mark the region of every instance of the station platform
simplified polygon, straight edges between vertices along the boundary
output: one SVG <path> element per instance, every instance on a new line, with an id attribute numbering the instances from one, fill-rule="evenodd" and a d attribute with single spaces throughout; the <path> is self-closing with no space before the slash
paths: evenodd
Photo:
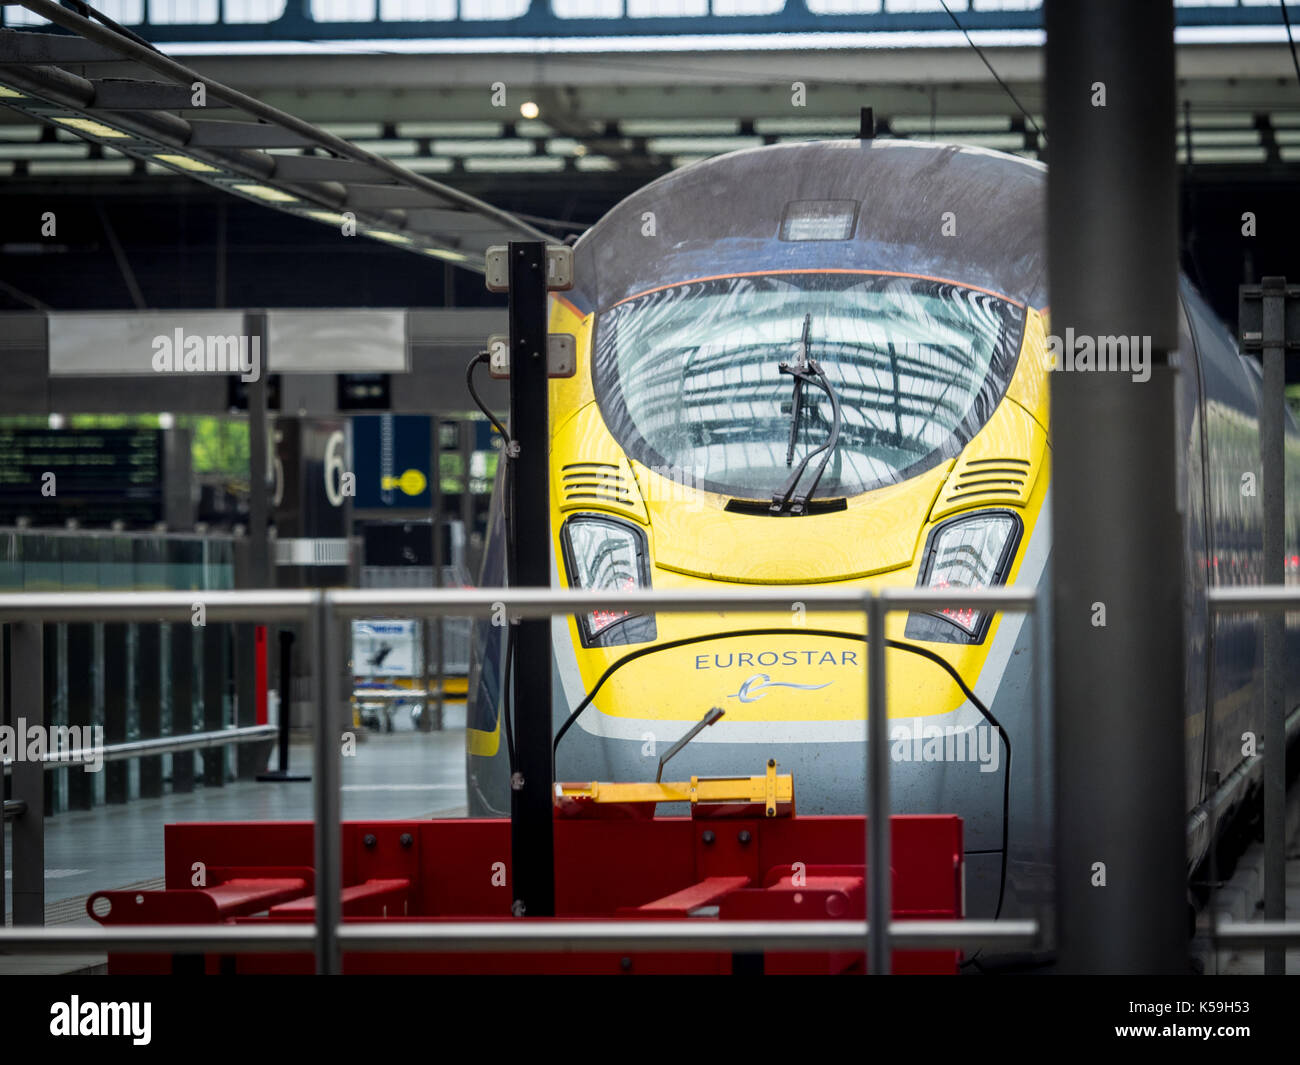
<path id="1" fill-rule="evenodd" d="M 313 787 L 309 781 L 277 782 L 236 781 L 219 788 L 204 788 L 85 811 L 71 811 L 48 818 L 45 824 L 46 925 L 95 924 L 86 916 L 85 901 L 90 893 L 108 888 L 149 890 L 163 887 L 163 825 L 174 822 L 311 820 L 313 813 Z M 464 762 L 465 704 L 448 701 L 444 707 L 444 729 L 432 733 L 418 732 L 400 720 L 394 733 L 368 733 L 356 744 L 355 755 L 343 758 L 342 813 L 346 819 L 458 817 L 467 813 Z M 0 956 L 0 974 L 94 972 L 104 961 L 103 956 Z M 309 740 L 290 743 L 290 770 L 302 774 L 310 773 L 312 752 Z M 6 872 L 12 877 L 12 848 L 6 855 Z"/>

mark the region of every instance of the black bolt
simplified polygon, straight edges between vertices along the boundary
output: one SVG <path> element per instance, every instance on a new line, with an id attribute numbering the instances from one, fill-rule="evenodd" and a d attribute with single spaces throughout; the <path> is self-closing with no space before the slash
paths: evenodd
<path id="1" fill-rule="evenodd" d="M 711 830 L 705 830 L 702 835 L 702 842 L 706 845 L 712 845 L 715 840 L 715 833 Z"/>
<path id="2" fill-rule="evenodd" d="M 632 967 L 632 959 L 629 957 L 622 957 L 620 961 L 620 966 L 625 971 L 631 971 Z"/>
<path id="3" fill-rule="evenodd" d="M 413 836 L 409 833 L 403 833 L 399 839 L 400 845 L 404 848 L 409 848 L 413 843 Z"/>
<path id="4" fill-rule="evenodd" d="M 363 843 L 366 848 L 371 849 L 375 847 L 377 842 L 376 835 L 367 832 L 363 839 Z"/>
<path id="5" fill-rule="evenodd" d="M 769 768 L 773 768 L 777 765 L 774 759 L 769 759 L 767 763 Z"/>
<path id="6" fill-rule="evenodd" d="M 743 846 L 747 846 L 752 840 L 752 834 L 747 830 L 741 830 L 738 835 L 738 841 Z"/>

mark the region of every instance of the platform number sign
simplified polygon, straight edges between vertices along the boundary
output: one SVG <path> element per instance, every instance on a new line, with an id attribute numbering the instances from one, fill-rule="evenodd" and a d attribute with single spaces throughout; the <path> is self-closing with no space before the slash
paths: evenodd
<path id="1" fill-rule="evenodd" d="M 345 460 L 344 456 L 345 438 L 343 431 L 339 430 L 330 434 L 326 442 L 323 467 L 324 485 L 326 496 L 331 505 L 337 507 L 342 506 L 344 498 L 343 481 L 345 474 Z"/>

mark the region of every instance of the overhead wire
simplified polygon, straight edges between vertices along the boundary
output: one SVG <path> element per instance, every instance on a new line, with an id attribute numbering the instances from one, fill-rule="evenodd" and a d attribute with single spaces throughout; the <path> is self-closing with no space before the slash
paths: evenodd
<path id="1" fill-rule="evenodd" d="M 1021 103 L 1014 93 L 998 74 L 984 53 L 974 41 L 969 33 L 949 7 L 946 0 L 939 0 L 956 27 L 963 35 L 968 43 L 974 50 L 998 84 L 1012 101 L 1035 132 L 1039 136 L 1046 142 L 1046 136 L 1027 109 Z"/>

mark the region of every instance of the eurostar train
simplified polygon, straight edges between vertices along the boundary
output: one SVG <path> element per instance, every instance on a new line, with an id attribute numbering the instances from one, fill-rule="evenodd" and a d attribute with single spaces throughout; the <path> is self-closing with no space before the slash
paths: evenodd
<path id="1" fill-rule="evenodd" d="M 550 385 L 553 584 L 591 589 L 836 585 L 950 588 L 1040 585 L 1049 567 L 1051 474 L 1043 166 L 998 152 L 909 141 L 867 140 L 784 145 L 741 151 L 678 170 L 631 195 L 575 245 L 575 288 L 552 299 L 550 330 L 577 336 L 578 374 Z M 864 808 L 865 622 L 861 615 L 804 614 L 795 603 L 785 614 L 636 615 L 613 610 L 554 620 L 553 690 L 557 780 L 654 780 L 659 756 L 715 706 L 726 712 L 675 756 L 665 778 L 760 772 L 769 757 L 792 775 L 800 813 L 858 813 Z M 966 609 L 890 616 L 886 632 L 894 812 L 959 813 L 965 824 L 967 913 L 976 917 L 1028 912 L 1050 883 L 1050 761 L 1033 728 L 1032 619 Z M 1205 587 L 1262 581 L 1262 505 L 1241 479 L 1259 468 L 1257 409 L 1262 375 L 1187 282 L 1182 283 L 1179 364 L 1180 469 L 1186 566 L 1189 868 L 1257 785 L 1259 760 L 1243 750 L 1243 732 L 1260 734 L 1261 641 L 1252 617 L 1207 617 Z M 473 815 L 509 813 L 509 728 L 504 729 L 507 630 L 484 624 L 478 631 L 470 681 L 467 782 Z M 482 583 L 505 584 L 505 522 L 498 489 Z M 1289 705 L 1296 705 L 1296 630 L 1289 630 Z M 1297 511 L 1288 512 L 1289 577 L 1296 574 Z M 1134 352 L 1133 387 L 1146 387 Z M 1293 463 L 1288 497 L 1300 501 Z"/>

